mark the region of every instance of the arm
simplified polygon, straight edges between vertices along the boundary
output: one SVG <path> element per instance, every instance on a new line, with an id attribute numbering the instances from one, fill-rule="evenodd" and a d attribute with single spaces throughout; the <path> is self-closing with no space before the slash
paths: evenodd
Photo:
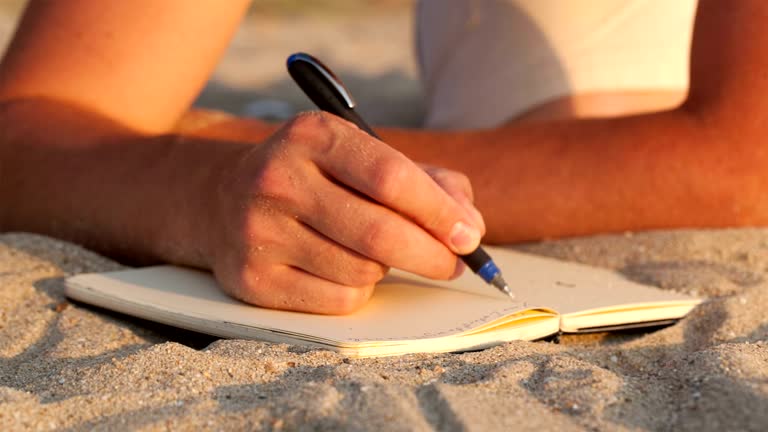
<path id="1" fill-rule="evenodd" d="M 104 8 L 102 1 L 78 0 L 64 2 L 30 1 L 0 68 L 0 128 L 4 131 L 0 148 L 0 201 L 4 204 L 0 213 L 0 228 L 39 232 L 81 242 L 102 251 L 141 260 L 156 259 L 164 254 L 150 241 L 156 238 L 161 225 L 170 227 L 168 209 L 181 205 L 165 192 L 153 185 L 168 184 L 174 174 L 165 167 L 176 165 L 177 179 L 185 167 L 172 157 L 173 137 L 158 135 L 169 132 L 204 83 L 247 6 L 248 1 L 230 1 L 223 7 L 187 7 L 185 0 L 118 2 Z"/>
<path id="2" fill-rule="evenodd" d="M 211 71 L 248 2 L 208 0 L 191 8 L 186 0 L 111 2 L 107 8 L 101 0 L 32 1 L 0 69 L 0 229 L 38 232 L 72 240 L 107 253 L 142 261 L 166 261 L 212 269 L 226 292 L 246 301 L 268 307 L 327 313 L 346 313 L 364 304 L 388 265 L 436 278 L 449 278 L 456 268 L 456 253 L 467 253 L 478 245 L 481 228 L 468 201 L 454 199 L 469 196 L 468 183 L 454 192 L 440 187 L 428 174 L 405 156 L 339 119 L 320 114 L 299 116 L 278 131 L 259 122 L 219 117 L 201 115 L 184 116 L 181 134 L 172 130 Z"/>
<path id="3" fill-rule="evenodd" d="M 410 132 L 393 130 L 383 133 L 384 139 L 413 158 L 466 172 L 474 185 L 477 202 L 487 221 L 489 242 L 507 242 L 602 232 L 672 227 L 714 227 L 768 224 L 768 156 L 765 145 L 768 81 L 764 78 L 768 65 L 768 32 L 763 24 L 768 16 L 768 5 L 762 2 L 724 2 L 701 0 L 695 26 L 689 96 L 681 108 L 653 114 L 620 118 L 511 124 L 492 130 L 453 132 Z"/>
<path id="4" fill-rule="evenodd" d="M 12 100 L 39 96 L 72 103 L 141 132 L 156 133 L 168 132 L 187 109 L 202 87 L 222 54 L 250 2 L 246 0 L 229 0 L 225 2 L 206 0 L 192 7 L 184 0 L 112 2 L 106 7 L 103 2 L 91 0 L 70 0 L 65 2 L 32 0 L 27 7 L 0 69 L 0 100 Z"/>

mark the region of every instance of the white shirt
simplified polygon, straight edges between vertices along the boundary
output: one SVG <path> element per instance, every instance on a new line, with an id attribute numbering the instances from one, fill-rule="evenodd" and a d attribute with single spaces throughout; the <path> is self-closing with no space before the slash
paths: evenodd
<path id="1" fill-rule="evenodd" d="M 595 92 L 635 90 L 683 90 L 687 88 L 690 45 L 697 0 L 421 0 L 417 10 L 417 48 L 428 108 L 425 126 L 435 128 L 480 128 L 496 126 L 536 106 L 566 95 Z"/>

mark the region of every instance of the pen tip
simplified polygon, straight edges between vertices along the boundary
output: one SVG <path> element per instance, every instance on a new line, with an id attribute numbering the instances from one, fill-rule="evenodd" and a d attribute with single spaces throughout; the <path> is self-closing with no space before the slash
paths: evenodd
<path id="1" fill-rule="evenodd" d="M 514 299 L 515 295 L 511 291 L 508 285 L 501 275 L 497 274 L 491 282 L 495 287 L 507 295 L 510 299 Z"/>
<path id="2" fill-rule="evenodd" d="M 502 290 L 510 299 L 514 299 L 515 297 L 515 296 L 511 291 L 508 286 L 508 285 L 505 284 L 502 289 Z"/>

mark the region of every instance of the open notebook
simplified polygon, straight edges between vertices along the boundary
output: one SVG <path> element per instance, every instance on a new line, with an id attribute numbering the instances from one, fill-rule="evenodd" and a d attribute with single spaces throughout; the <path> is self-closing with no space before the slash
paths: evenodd
<path id="1" fill-rule="evenodd" d="M 79 275 L 66 279 L 66 294 L 76 300 L 162 323 L 223 337 L 255 339 L 276 342 L 325 347 L 353 357 L 381 356 L 420 352 L 440 352 L 478 349 L 511 340 L 533 340 L 561 332 L 582 332 L 664 324 L 681 318 L 700 302 L 696 299 L 632 282 L 612 271 L 517 252 L 506 249 L 488 247 L 488 251 L 502 270 L 516 298 L 512 300 L 496 291 L 470 272 L 453 281 L 434 281 L 394 270 L 378 285 L 369 303 L 356 313 L 344 316 L 328 316 L 264 309 L 238 302 L 221 292 L 212 276 L 204 272 L 172 266 L 149 267 L 108 273 Z"/>

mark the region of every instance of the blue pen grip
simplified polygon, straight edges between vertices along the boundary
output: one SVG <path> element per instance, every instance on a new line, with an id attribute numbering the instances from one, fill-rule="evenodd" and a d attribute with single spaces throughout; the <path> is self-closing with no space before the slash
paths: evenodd
<path id="1" fill-rule="evenodd" d="M 488 261 L 476 272 L 480 277 L 488 283 L 490 283 L 493 278 L 500 272 L 499 270 L 493 261 Z"/>

